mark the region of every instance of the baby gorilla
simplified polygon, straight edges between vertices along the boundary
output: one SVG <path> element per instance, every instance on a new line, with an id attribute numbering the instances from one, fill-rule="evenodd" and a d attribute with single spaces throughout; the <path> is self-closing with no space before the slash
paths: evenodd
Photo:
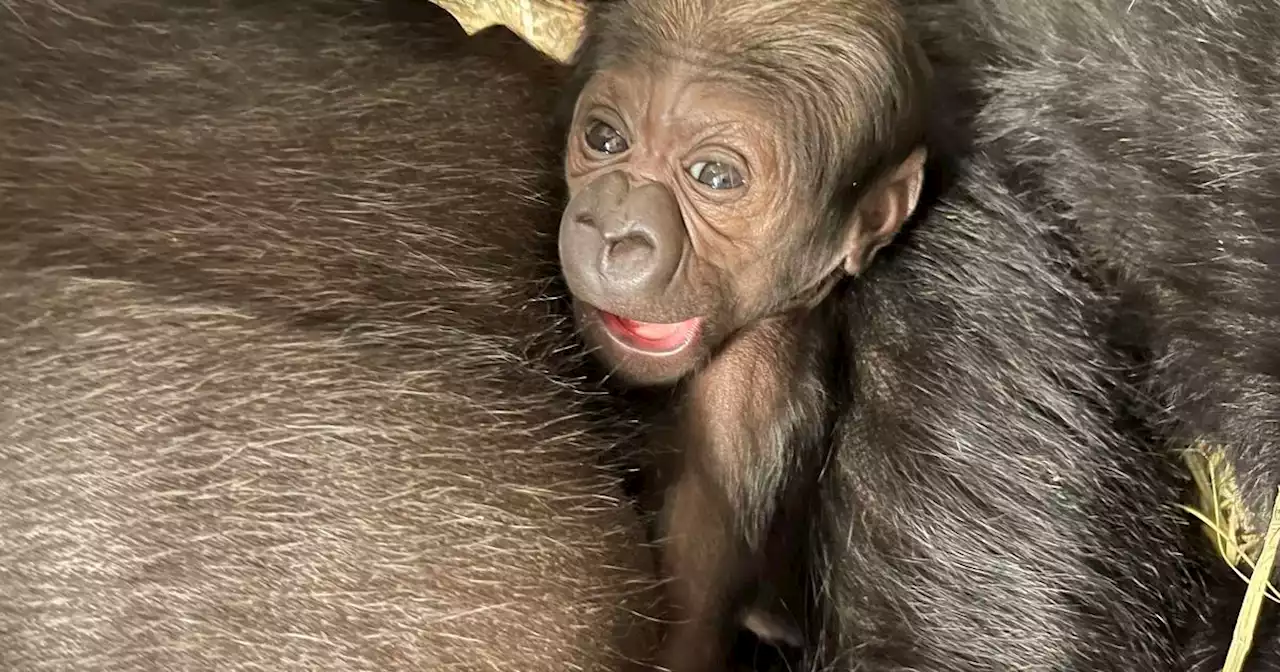
<path id="1" fill-rule="evenodd" d="M 560 257 L 582 336 L 616 377 L 635 386 L 679 385 L 683 393 L 677 429 L 682 465 L 663 506 L 664 565 L 672 579 L 672 599 L 682 616 L 669 634 L 664 665 L 680 672 L 709 669 L 719 664 L 737 618 L 768 639 L 786 635 L 749 606 L 763 598 L 746 594 L 776 552 L 796 552 L 770 528 L 779 511 L 806 504 L 789 500 L 787 483 L 815 476 L 825 453 L 830 427 L 825 377 L 838 373 L 820 365 L 832 346 L 822 301 L 842 277 L 858 274 L 894 236 L 915 207 L 924 173 L 923 116 L 929 69 L 891 3 L 876 1 L 721 2 L 714 0 L 626 0 L 594 5 L 577 59 L 565 167 L 570 199 L 560 226 Z"/>
<path id="2" fill-rule="evenodd" d="M 571 197 L 560 232 L 561 260 L 586 336 L 618 374 L 633 384 L 671 383 L 686 375 L 745 327 L 820 300 L 843 273 L 857 273 L 896 232 L 913 207 L 920 188 L 924 152 L 920 145 L 927 64 L 904 35 L 900 18 L 888 3 L 833 1 L 731 3 L 700 0 L 606 3 L 588 16 L 587 37 L 578 58 L 578 89 L 566 159 L 566 175 Z"/>

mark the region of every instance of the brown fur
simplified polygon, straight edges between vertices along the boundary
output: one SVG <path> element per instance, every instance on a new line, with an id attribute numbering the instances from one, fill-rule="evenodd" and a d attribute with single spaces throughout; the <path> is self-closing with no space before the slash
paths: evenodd
<path id="1" fill-rule="evenodd" d="M 816 377 L 785 375 L 808 365 L 825 352 L 826 342 L 808 337 L 807 317 L 790 313 L 745 329 L 687 384 L 672 445 L 682 452 L 662 508 L 663 561 L 671 582 L 671 603 L 682 611 L 683 620 L 674 627 L 664 649 L 664 664 L 674 670 L 721 670 L 733 624 L 741 623 L 772 643 L 802 644 L 800 628 L 805 611 L 801 589 L 803 575 L 805 502 L 795 484 L 814 480 L 813 461 L 796 450 L 795 437 L 818 437 L 826 426 L 812 411 L 825 405 L 825 388 Z M 774 519 L 785 518 L 795 527 L 779 530 Z"/>
<path id="2" fill-rule="evenodd" d="M 424 3 L 316 1 L 281 8 L 251 4 L 18 0 L 5 4 L 0 27 L 0 392 L 0 667 L 8 672 L 123 670 L 609 670 L 645 656 L 651 643 L 652 574 L 639 526 L 603 456 L 634 432 L 634 419 L 578 382 L 565 348 L 570 330 L 554 304 L 552 173 L 555 157 L 545 124 L 556 71 L 509 35 L 466 39 L 443 13 Z"/>

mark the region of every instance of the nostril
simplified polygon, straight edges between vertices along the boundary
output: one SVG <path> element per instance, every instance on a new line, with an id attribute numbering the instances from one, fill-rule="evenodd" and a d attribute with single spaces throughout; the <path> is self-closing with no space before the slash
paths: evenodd
<path id="1" fill-rule="evenodd" d="M 607 243 L 606 260 L 606 267 L 609 274 L 620 280 L 622 277 L 644 275 L 652 263 L 655 248 L 647 236 L 633 234 Z"/>

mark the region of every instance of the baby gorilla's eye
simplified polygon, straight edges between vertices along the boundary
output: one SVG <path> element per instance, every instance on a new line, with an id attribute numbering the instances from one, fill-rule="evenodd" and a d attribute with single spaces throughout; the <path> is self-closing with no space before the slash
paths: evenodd
<path id="1" fill-rule="evenodd" d="M 697 181 L 715 190 L 725 190 L 738 188 L 743 185 L 743 180 L 738 170 L 727 164 L 713 161 L 709 162 L 704 161 L 693 164 L 688 170 L 689 174 Z"/>
<path id="2" fill-rule="evenodd" d="M 627 141 L 618 131 L 608 124 L 597 120 L 590 124 L 585 133 L 586 144 L 594 151 L 605 154 L 616 154 L 626 151 L 628 147 Z"/>

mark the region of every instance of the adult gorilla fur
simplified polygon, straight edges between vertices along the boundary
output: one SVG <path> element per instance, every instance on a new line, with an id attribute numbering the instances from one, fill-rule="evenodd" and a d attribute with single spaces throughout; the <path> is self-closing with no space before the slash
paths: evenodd
<path id="1" fill-rule="evenodd" d="M 44 670 L 616 670 L 646 655 L 652 641 L 652 571 L 641 528 L 604 456 L 635 431 L 634 418 L 576 378 L 568 323 L 546 300 L 554 290 L 554 150 L 545 115 L 557 83 L 555 68 L 508 34 L 467 39 L 448 15 L 424 2 L 205 3 L 16 0 L 0 11 L 0 524 L 0 670 Z"/>
<path id="2" fill-rule="evenodd" d="M 539 137 L 551 76 L 537 65 L 512 75 L 511 44 L 428 39 L 381 14 L 390 5 L 317 1 L 283 8 L 179 3 L 16 1 L 0 25 L 0 529 L 0 665 L 19 669 L 607 669 L 629 655 L 624 635 L 645 633 L 626 610 L 645 606 L 645 567 L 630 566 L 640 539 L 613 479 L 592 458 L 633 431 L 625 409 L 586 395 L 561 358 L 565 323 L 543 308 L 554 215 L 546 204 L 553 159 Z M 974 108 L 939 137 L 968 139 L 934 177 L 935 199 L 911 232 L 841 296 L 838 441 L 813 494 L 825 662 L 849 670 L 1217 670 L 1239 586 L 1210 569 L 1199 534 L 1172 505 L 1186 495 L 1173 452 L 1195 437 L 1231 447 L 1256 513 L 1269 508 L 1276 423 L 1276 230 L 1272 221 L 1277 2 L 910 1 L 908 9 L 939 70 L 946 114 Z M 1262 650 L 1250 669 L 1280 669 Z"/>
<path id="3" fill-rule="evenodd" d="M 822 480 L 821 547 L 829 550 L 815 583 L 827 606 L 828 654 L 847 669 L 892 670 L 1218 670 L 1239 602 L 1239 580 L 1222 578 L 1196 529 L 1173 505 L 1188 498 L 1177 452 L 1198 440 L 1226 447 L 1253 516 L 1264 528 L 1280 477 L 1280 183 L 1280 60 L 1280 3 L 1273 0 L 1152 2 L 976 0 L 908 0 L 906 10 L 937 71 L 940 101 L 935 155 L 953 158 L 933 176 L 934 201 L 912 231 L 844 294 L 849 369 L 841 393 L 849 410 L 836 423 L 840 446 Z M 1252 657 L 1249 669 L 1280 669 L 1269 642 Z"/>

